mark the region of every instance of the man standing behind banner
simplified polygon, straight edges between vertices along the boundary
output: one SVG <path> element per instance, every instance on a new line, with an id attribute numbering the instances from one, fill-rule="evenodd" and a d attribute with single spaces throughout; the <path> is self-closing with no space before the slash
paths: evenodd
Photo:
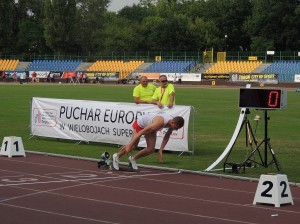
<path id="1" fill-rule="evenodd" d="M 159 78 L 159 79 L 161 86 L 158 88 L 157 88 L 152 97 L 152 103 L 157 105 L 159 108 L 163 108 L 165 104 L 168 108 L 172 108 L 175 103 L 175 92 L 174 85 L 168 83 L 167 76 L 165 75 L 161 75 Z"/>
<path id="2" fill-rule="evenodd" d="M 134 102 L 137 104 L 144 103 L 148 104 L 151 103 L 152 103 L 152 97 L 156 89 L 156 88 L 153 84 L 149 84 L 148 82 L 148 78 L 146 76 L 142 76 L 140 79 L 140 84 L 135 87 L 133 91 Z"/>

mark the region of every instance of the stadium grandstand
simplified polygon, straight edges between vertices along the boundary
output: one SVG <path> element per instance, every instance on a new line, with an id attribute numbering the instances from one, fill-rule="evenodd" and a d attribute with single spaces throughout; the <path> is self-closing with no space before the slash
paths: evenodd
<path id="1" fill-rule="evenodd" d="M 274 73 L 278 74 L 279 80 L 281 82 L 293 82 L 294 80 L 294 75 L 296 74 L 300 74 L 300 62 L 294 61 L 277 61 L 273 63 L 270 66 L 263 70 L 262 74 L 263 73 L 269 74 Z"/>
<path id="2" fill-rule="evenodd" d="M 130 61 L 126 62 L 118 60 L 114 61 L 100 61 L 98 60 L 89 67 L 88 66 L 87 71 L 100 72 L 120 72 L 120 77 L 121 79 L 125 79 L 127 77 L 141 65 L 145 62 L 143 61 Z"/>
<path id="3" fill-rule="evenodd" d="M 79 60 L 33 60 L 32 63 L 29 64 L 26 70 L 31 71 L 62 71 L 60 72 L 67 71 L 76 71 L 77 67 L 83 62 Z"/>
<path id="4" fill-rule="evenodd" d="M 173 72 L 178 73 L 189 72 L 192 68 L 196 66 L 196 63 L 193 61 L 159 61 L 161 62 L 156 62 L 147 67 L 144 72 Z"/>
<path id="5" fill-rule="evenodd" d="M 256 68 L 262 64 L 262 61 L 220 61 L 211 66 L 208 70 L 205 71 L 205 73 L 210 74 L 228 74 L 233 72 L 238 73 L 252 73 Z"/>
<path id="6" fill-rule="evenodd" d="M 72 76 L 76 78 L 79 74 L 85 74 L 90 83 L 94 83 L 97 77 L 107 77 L 103 80 L 112 81 L 120 80 L 122 84 L 124 80 L 135 79 L 141 75 L 150 75 L 149 78 L 155 80 L 160 73 L 167 73 L 171 81 L 179 72 L 183 82 L 187 83 L 199 81 L 203 83 L 206 81 L 222 79 L 223 83 L 229 81 L 233 81 L 230 74 L 235 73 L 239 74 L 246 81 L 246 75 L 251 74 L 265 74 L 265 80 L 270 80 L 270 76 L 266 74 L 276 75 L 271 80 L 275 79 L 280 83 L 294 83 L 296 86 L 300 81 L 300 61 L 294 60 L 281 60 L 269 63 L 262 57 L 257 57 L 257 60 L 226 60 L 218 61 L 214 63 L 204 63 L 200 60 L 165 60 L 152 62 L 141 60 L 97 60 L 94 62 L 87 62 L 78 59 L 66 60 L 46 60 L 36 59 L 29 62 L 23 62 L 19 60 L 11 59 L 0 59 L 0 71 L 2 75 L 2 80 L 4 76 L 7 82 L 12 80 L 13 75 L 19 78 L 24 72 L 30 80 L 32 72 L 37 72 L 40 80 L 47 81 L 51 75 L 56 79 L 67 77 L 73 72 Z M 198 78 L 191 81 L 193 75 Z M 256 81 L 253 79 L 249 79 L 248 81 Z M 240 78 L 234 81 L 241 81 Z"/>
<path id="7" fill-rule="evenodd" d="M 4 70 L 13 71 L 15 70 L 19 62 L 19 60 L 15 60 L 5 59 L 4 60 L 0 60 L 0 70 Z"/>

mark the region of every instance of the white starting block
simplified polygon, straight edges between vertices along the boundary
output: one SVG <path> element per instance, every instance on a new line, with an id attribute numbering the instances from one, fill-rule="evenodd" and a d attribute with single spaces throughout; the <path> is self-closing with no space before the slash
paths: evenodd
<path id="1" fill-rule="evenodd" d="M 259 181 L 255 196 L 253 203 L 254 204 L 260 203 L 269 204 L 274 204 L 276 208 L 277 207 L 280 207 L 281 204 L 286 204 L 290 203 L 293 205 L 293 201 L 289 185 L 287 178 L 287 176 L 283 174 L 277 174 L 271 175 L 273 174 L 269 175 L 261 175 Z"/>
<path id="2" fill-rule="evenodd" d="M 7 157 L 18 156 L 26 156 L 25 153 L 23 143 L 21 137 L 11 136 L 7 137 L 4 137 L 2 144 L 1 149 L 0 155 L 9 156 Z"/>

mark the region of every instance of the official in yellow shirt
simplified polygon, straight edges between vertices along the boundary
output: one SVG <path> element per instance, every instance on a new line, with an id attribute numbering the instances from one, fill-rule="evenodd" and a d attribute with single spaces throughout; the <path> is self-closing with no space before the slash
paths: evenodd
<path id="1" fill-rule="evenodd" d="M 153 85 L 148 83 L 148 79 L 146 76 L 142 76 L 140 79 L 140 84 L 135 87 L 133 91 L 134 102 L 137 104 L 144 103 L 148 104 L 152 103 L 152 97 L 156 89 L 156 86 Z"/>
<path id="2" fill-rule="evenodd" d="M 152 103 L 157 105 L 159 108 L 163 108 L 165 104 L 168 108 L 172 108 L 175 103 L 175 89 L 173 84 L 168 83 L 167 76 L 165 75 L 161 75 L 159 78 L 159 79 L 161 86 L 155 90 L 155 91 L 152 97 Z"/>

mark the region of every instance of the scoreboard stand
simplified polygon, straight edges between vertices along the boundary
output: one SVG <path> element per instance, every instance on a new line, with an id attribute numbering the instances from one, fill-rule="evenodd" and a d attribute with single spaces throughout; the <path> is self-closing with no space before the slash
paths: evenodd
<path id="1" fill-rule="evenodd" d="M 227 160 L 230 154 L 231 148 L 227 157 L 223 168 L 225 172 L 225 166 L 228 165 L 232 166 L 232 172 L 238 172 L 242 168 L 249 167 L 252 163 L 260 165 L 266 168 L 275 163 L 278 171 L 282 172 L 281 167 L 270 144 L 270 139 L 268 135 L 268 123 L 269 119 L 267 110 L 286 109 L 287 107 L 287 90 L 275 89 L 253 88 L 240 88 L 239 107 L 245 109 L 246 115 L 249 109 L 264 110 L 264 137 L 261 143 L 257 145 L 256 140 L 251 128 L 250 124 L 248 124 L 247 115 L 240 128 L 241 131 L 243 125 L 246 124 L 246 130 L 252 138 L 253 142 L 255 143 L 255 147 L 252 151 L 250 155 L 241 163 L 228 163 Z M 255 161 L 254 156 L 257 153 L 259 156 L 259 161 Z M 272 159 L 268 162 L 268 156 L 270 150 Z M 260 151 L 261 146 L 264 146 L 264 152 Z M 247 137 L 248 135 L 246 131 Z"/>
<path id="2" fill-rule="evenodd" d="M 264 138 L 260 144 L 255 148 L 246 160 L 242 163 L 241 167 L 249 162 L 253 162 L 257 164 L 264 166 L 262 167 L 267 167 L 274 163 L 275 163 L 278 171 L 282 172 L 281 167 L 270 144 L 270 139 L 268 135 L 268 123 L 269 119 L 267 112 L 268 110 L 283 109 L 287 109 L 287 91 L 279 89 L 269 89 L 241 88 L 240 90 L 239 107 L 253 108 L 255 109 L 264 110 Z M 259 154 L 260 162 L 254 161 L 252 158 L 256 152 Z M 260 151 L 260 147 L 264 144 L 264 159 Z M 268 151 L 270 151 L 272 158 L 270 162 L 268 162 Z"/>

